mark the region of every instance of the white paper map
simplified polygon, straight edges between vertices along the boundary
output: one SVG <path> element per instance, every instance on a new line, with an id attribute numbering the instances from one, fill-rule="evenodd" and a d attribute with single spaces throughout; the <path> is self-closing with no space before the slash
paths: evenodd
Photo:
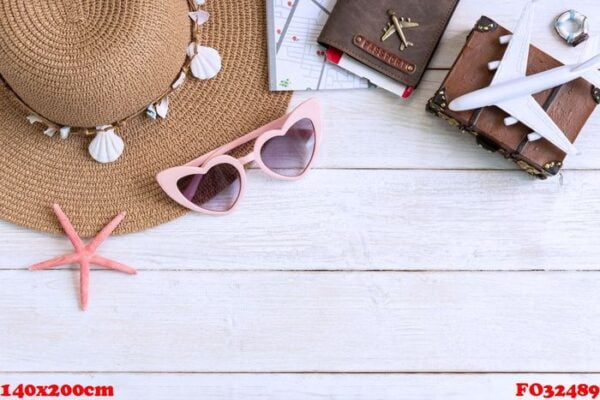
<path id="1" fill-rule="evenodd" d="M 324 48 L 317 43 L 317 39 L 329 16 L 337 0 L 267 0 L 267 12 L 269 55 L 269 67 L 270 87 L 272 91 L 305 90 L 343 89 L 365 88 L 369 87 L 368 81 L 358 77 L 325 60 Z"/>

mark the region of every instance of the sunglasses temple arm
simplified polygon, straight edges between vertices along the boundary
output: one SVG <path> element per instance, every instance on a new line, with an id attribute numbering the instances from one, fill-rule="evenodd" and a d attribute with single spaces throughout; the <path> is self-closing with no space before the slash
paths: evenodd
<path id="1" fill-rule="evenodd" d="M 203 164 L 207 160 L 216 155 L 225 154 L 238 147 L 258 138 L 262 134 L 268 131 L 279 128 L 283 125 L 289 116 L 290 115 L 286 115 L 237 139 L 236 140 L 218 148 L 217 149 L 194 160 L 185 165 L 188 166 L 198 166 Z"/>

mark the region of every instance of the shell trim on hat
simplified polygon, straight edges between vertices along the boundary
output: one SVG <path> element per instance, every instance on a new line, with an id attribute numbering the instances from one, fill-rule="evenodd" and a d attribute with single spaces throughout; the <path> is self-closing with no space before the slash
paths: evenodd
<path id="1" fill-rule="evenodd" d="M 118 130 L 123 127 L 131 120 L 143 114 L 154 120 L 167 118 L 169 107 L 169 95 L 178 90 L 185 84 L 189 71 L 196 79 L 205 80 L 214 78 L 221 71 L 221 57 L 218 51 L 209 47 L 201 46 L 199 28 L 210 19 L 209 13 L 199 8 L 205 4 L 205 0 L 188 0 L 190 12 L 188 13 L 192 26 L 191 30 L 192 40 L 188 48 L 188 56 L 176 79 L 168 89 L 164 91 L 156 101 L 131 115 L 113 123 L 96 127 L 80 127 L 62 126 L 44 117 L 34 110 L 13 90 L 5 79 L 0 75 L 0 83 L 13 93 L 17 101 L 30 113 L 26 118 L 30 124 L 38 124 L 44 127 L 43 134 L 51 138 L 58 134 L 63 141 L 73 135 L 97 136 L 89 145 L 89 153 L 94 160 L 101 163 L 110 163 L 116 161 L 122 154 L 125 146 L 123 141 L 117 134 Z"/>
<path id="2" fill-rule="evenodd" d="M 170 106 L 167 120 L 154 121 L 143 115 L 133 119 L 117 132 L 127 146 L 121 158 L 112 164 L 98 164 L 88 154 L 87 149 L 93 137 L 74 135 L 66 141 L 60 140 L 58 131 L 52 140 L 43 134 L 41 125 L 30 125 L 25 119 L 28 114 L 9 90 L 0 83 L 0 147 L 2 151 L 0 171 L 2 186 L 0 201 L 0 219 L 31 229 L 60 235 L 65 234 L 48 205 L 59 203 L 69 215 L 74 226 L 82 237 L 92 237 L 121 210 L 129 215 L 115 233 L 120 235 L 143 231 L 181 217 L 187 212 L 163 193 L 155 178 L 157 172 L 196 158 L 286 114 L 292 92 L 270 92 L 268 84 L 267 47 L 264 37 L 267 28 L 264 16 L 264 0 L 219 0 L 206 3 L 202 8 L 211 14 L 211 20 L 201 27 L 202 44 L 218 49 L 223 57 L 223 68 L 217 79 L 202 82 L 189 75 L 182 89 L 169 96 Z M 169 70 L 158 89 L 152 91 L 122 116 L 112 119 L 117 121 L 158 100 L 160 95 L 176 78 L 185 61 L 185 50 L 191 40 L 187 0 L 158 0 L 146 4 L 179 4 L 169 11 L 176 11 L 166 26 L 178 35 L 176 54 L 181 55 Z M 71 126 L 95 126 L 103 124 L 91 115 L 81 119 L 91 121 L 83 125 L 52 117 L 53 121 Z M 56 2 L 23 2 L 19 0 L 6 0 L 2 4 L 45 4 Z M 133 83 L 143 80 L 143 69 L 133 76 Z M 125 62 L 132 56 L 129 51 L 115 59 Z M 119 4 L 142 4 L 144 0 L 130 0 Z M 76 69 L 81 81 L 85 82 L 84 69 Z M 147 59 L 161 59 L 160 54 L 148 54 Z M 69 109 L 59 104 L 57 115 Z M 138 39 L 130 35 L 132 50 Z M 108 68 L 110 80 L 117 67 Z M 105 2 L 98 2 L 98 10 L 102 10 Z M 71 0 L 57 0 L 69 5 Z M 143 40 L 144 29 L 137 36 Z M 243 156 L 245 149 L 239 149 L 239 156 Z M 149 20 L 160 20 L 150 14 Z M 92 4 L 93 0 L 80 0 Z M 121 11 L 113 10 L 116 16 Z"/>

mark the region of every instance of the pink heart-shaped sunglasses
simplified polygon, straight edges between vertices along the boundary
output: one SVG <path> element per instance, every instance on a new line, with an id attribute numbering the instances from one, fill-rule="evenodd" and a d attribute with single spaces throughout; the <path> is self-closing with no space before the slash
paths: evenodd
<path id="1" fill-rule="evenodd" d="M 245 165 L 254 162 L 266 173 L 275 178 L 285 180 L 296 180 L 302 178 L 311 167 L 318 153 L 321 141 L 321 114 L 319 100 L 311 99 L 302 104 L 289 114 L 207 154 L 200 157 L 183 166 L 171 168 L 161 172 L 157 176 L 158 182 L 167 195 L 181 205 L 193 211 L 215 215 L 223 215 L 234 211 L 245 192 L 246 180 Z M 234 149 L 256 139 L 252 153 L 238 159 L 226 154 Z"/>

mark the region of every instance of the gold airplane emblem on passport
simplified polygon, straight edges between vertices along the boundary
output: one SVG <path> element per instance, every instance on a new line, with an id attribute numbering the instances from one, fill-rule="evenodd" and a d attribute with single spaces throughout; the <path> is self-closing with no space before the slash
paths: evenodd
<path id="1" fill-rule="evenodd" d="M 399 19 L 395 11 L 391 10 L 388 10 L 388 16 L 390 17 L 390 21 L 384 29 L 384 34 L 381 39 L 382 43 L 383 42 L 390 38 L 393 34 L 397 33 L 401 41 L 400 50 L 403 51 L 409 47 L 413 47 L 414 43 L 408 41 L 404 32 L 404 29 L 415 28 L 419 26 L 419 24 L 415 22 L 412 22 L 410 18 L 405 18 L 403 17 Z"/>

